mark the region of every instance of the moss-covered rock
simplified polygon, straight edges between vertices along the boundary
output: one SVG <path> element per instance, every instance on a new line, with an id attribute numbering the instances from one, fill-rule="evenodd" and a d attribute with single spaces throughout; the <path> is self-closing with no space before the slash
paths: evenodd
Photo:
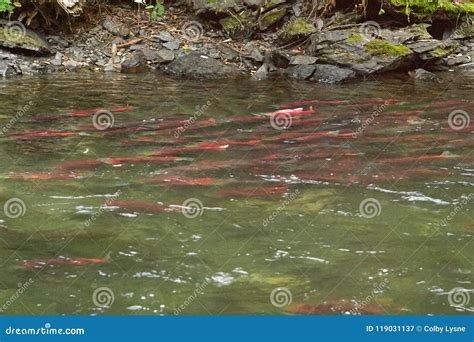
<path id="1" fill-rule="evenodd" d="M 259 19 L 258 22 L 259 29 L 262 31 L 266 30 L 278 22 L 284 17 L 287 12 L 287 8 L 286 6 L 282 6 L 273 9 L 269 11 L 262 14 Z"/>
<path id="2" fill-rule="evenodd" d="M 41 36 L 34 32 L 30 30 L 25 28 L 21 23 L 17 22 L 9 22 L 5 20 L 0 20 L 0 45 L 9 48 L 16 49 L 20 49 L 43 53 L 49 53 L 50 51 L 48 44 Z"/>
<path id="3" fill-rule="evenodd" d="M 365 46 L 365 51 L 370 54 L 374 56 L 388 56 L 386 57 L 394 56 L 392 57 L 405 56 L 410 54 L 413 52 L 409 48 L 401 44 L 394 44 L 385 40 L 377 39 L 371 39 Z"/>
<path id="4" fill-rule="evenodd" d="M 251 11 L 244 11 L 238 15 L 226 17 L 218 21 L 221 25 L 224 32 L 228 35 L 234 38 L 248 37 L 252 35 L 255 31 L 257 27 L 257 23 L 255 18 Z"/>
<path id="5" fill-rule="evenodd" d="M 306 37 L 317 31 L 316 27 L 310 22 L 303 18 L 299 18 L 286 24 L 281 30 L 279 37 L 280 39 L 285 41 L 289 41 Z"/>
<path id="6" fill-rule="evenodd" d="M 404 7 L 407 14 L 431 14 L 437 12 L 441 12 L 457 14 L 463 13 L 470 14 L 474 14 L 474 3 L 470 2 L 461 3 L 457 4 L 450 0 L 435 0 L 437 1 L 429 0 L 389 0 L 390 4 L 397 6 Z"/>

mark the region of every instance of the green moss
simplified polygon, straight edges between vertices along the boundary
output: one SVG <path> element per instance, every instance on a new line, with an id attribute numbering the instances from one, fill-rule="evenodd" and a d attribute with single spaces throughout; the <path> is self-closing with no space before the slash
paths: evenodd
<path id="1" fill-rule="evenodd" d="M 260 17 L 259 24 L 260 30 L 265 30 L 270 27 L 277 22 L 286 14 L 287 9 L 285 6 L 280 8 L 276 8 L 270 11 L 265 13 Z"/>
<path id="2" fill-rule="evenodd" d="M 455 4 L 450 0 L 390 0 L 393 5 L 405 6 L 407 14 L 410 14 L 411 12 L 420 13 L 432 13 L 440 11 L 455 13 L 474 13 L 474 3 Z"/>
<path id="3" fill-rule="evenodd" d="M 387 41 L 377 39 L 373 39 L 365 45 L 365 49 L 369 54 L 377 56 L 404 56 L 413 52 L 407 47 L 401 44 L 394 44 Z"/>
<path id="4" fill-rule="evenodd" d="M 359 44 L 363 42 L 364 40 L 363 36 L 360 34 L 357 33 L 353 33 L 348 37 L 347 42 L 353 44 Z"/>
<path id="5" fill-rule="evenodd" d="M 255 25 L 254 18 L 250 13 L 245 12 L 237 16 L 232 16 L 225 18 L 221 19 L 219 22 L 225 32 L 231 34 L 244 29 L 251 26 Z"/>
<path id="6" fill-rule="evenodd" d="M 300 18 L 295 20 L 286 26 L 285 31 L 288 35 L 308 35 L 315 32 L 317 30 L 316 29 L 313 24 L 305 20 L 305 19 Z"/>

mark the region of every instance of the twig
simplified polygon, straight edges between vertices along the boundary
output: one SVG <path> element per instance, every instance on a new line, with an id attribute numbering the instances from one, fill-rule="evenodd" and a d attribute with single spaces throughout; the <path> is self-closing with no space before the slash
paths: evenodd
<path id="1" fill-rule="evenodd" d="M 117 48 L 124 48 L 141 42 L 142 40 L 143 42 L 143 38 L 136 38 L 121 44 L 117 45 Z"/>

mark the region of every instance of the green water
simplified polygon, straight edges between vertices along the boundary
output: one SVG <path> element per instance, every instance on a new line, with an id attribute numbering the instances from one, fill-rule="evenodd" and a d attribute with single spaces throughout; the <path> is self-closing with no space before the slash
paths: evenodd
<path id="1" fill-rule="evenodd" d="M 332 313 L 331 307 L 354 307 L 361 303 L 383 314 L 465 314 L 473 311 L 473 235 L 474 231 L 473 208 L 474 165 L 472 123 L 459 130 L 450 129 L 448 117 L 453 110 L 464 110 L 474 121 L 474 75 L 446 75 L 442 83 L 415 84 L 401 77 L 340 86 L 325 86 L 299 82 L 227 82 L 206 83 L 170 80 L 159 76 L 85 75 L 74 74 L 0 81 L 1 108 L 0 113 L 0 209 L 12 198 L 24 202 L 17 219 L 0 210 L 0 307 L 3 314 L 146 315 L 296 314 L 303 303 L 313 307 L 325 302 L 322 314 Z M 269 118 L 255 115 L 279 110 L 283 104 L 302 100 L 320 100 L 313 104 L 314 114 L 295 116 L 286 130 L 273 129 Z M 244 145 L 230 144 L 220 150 L 192 149 L 175 155 L 179 160 L 113 163 L 110 158 L 151 156 L 169 148 L 193 147 L 217 141 L 258 141 Z M 114 126 L 100 132 L 92 124 L 92 116 L 70 117 L 68 113 L 97 108 L 110 109 L 127 106 L 130 110 L 114 113 Z M 212 178 L 207 186 L 166 185 L 165 177 Z M 363 214 L 359 205 L 369 198 L 375 205 L 375 216 Z M 69 136 L 44 137 L 30 133 L 44 130 L 73 133 Z M 68 162 L 76 160 L 96 160 L 98 165 L 74 168 Z M 189 198 L 205 208 L 194 212 L 180 206 Z M 102 263 L 70 264 L 74 258 L 106 259 Z M 296 135 L 330 132 L 306 141 Z M 97 300 L 97 289 L 105 287 L 105 304 Z M 451 305 L 455 288 L 461 299 L 461 306 Z M 447 158 L 410 160 L 414 157 L 439 155 Z M 194 118 L 183 130 L 176 121 Z M 284 291 L 283 304 L 275 298 L 277 291 Z M 112 200 L 136 204 L 116 206 Z M 358 132 L 355 137 L 340 134 Z M 25 288 L 17 297 L 19 286 Z"/>

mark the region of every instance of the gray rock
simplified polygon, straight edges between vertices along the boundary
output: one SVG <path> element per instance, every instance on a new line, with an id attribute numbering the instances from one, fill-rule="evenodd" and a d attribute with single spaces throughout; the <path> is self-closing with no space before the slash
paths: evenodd
<path id="1" fill-rule="evenodd" d="M 440 41 L 432 39 L 430 40 L 423 40 L 412 43 L 408 43 L 406 46 L 416 53 L 417 53 L 419 58 L 424 61 L 440 59 L 445 57 L 451 54 L 457 50 L 460 46 L 458 42 L 451 40 Z"/>
<path id="2" fill-rule="evenodd" d="M 316 63 L 316 62 L 318 59 L 317 57 L 301 55 L 295 55 L 297 56 L 292 56 L 289 63 L 291 65 L 308 65 Z"/>
<path id="3" fill-rule="evenodd" d="M 292 55 L 286 51 L 282 50 L 274 50 L 270 52 L 269 57 L 270 62 L 275 66 L 279 68 L 286 68 L 289 66 Z"/>
<path id="4" fill-rule="evenodd" d="M 170 50 L 175 50 L 179 49 L 180 45 L 181 45 L 181 41 L 177 40 L 172 40 L 174 41 L 170 41 L 163 44 L 164 47 Z"/>
<path id="5" fill-rule="evenodd" d="M 50 44 L 55 45 L 56 45 L 62 48 L 66 48 L 70 45 L 69 41 L 58 36 L 49 36 L 47 39 Z"/>
<path id="6" fill-rule="evenodd" d="M 118 36 L 124 38 L 128 37 L 128 36 L 130 32 L 126 25 L 123 24 L 116 21 L 110 17 L 108 17 L 103 21 L 102 25 L 107 31 L 116 36 Z"/>
<path id="7" fill-rule="evenodd" d="M 448 56 L 445 60 L 446 65 L 449 66 L 453 66 L 457 65 L 464 64 L 471 62 L 471 57 L 467 55 L 458 55 L 456 56 Z"/>
<path id="8" fill-rule="evenodd" d="M 121 65 L 121 72 L 124 73 L 137 73 L 144 72 L 148 70 L 148 67 L 146 63 L 146 59 L 143 53 L 139 50 L 132 53 L 126 54 L 122 60 Z"/>
<path id="9" fill-rule="evenodd" d="M 333 65 L 317 64 L 313 66 L 315 67 L 315 71 L 311 79 L 311 80 L 323 83 L 336 83 L 344 81 L 355 77 L 356 73 L 352 70 L 338 67 Z"/>
<path id="10" fill-rule="evenodd" d="M 260 51 L 259 49 L 253 49 L 248 57 L 250 59 L 256 62 L 263 62 L 264 58 L 264 57 Z"/>
<path id="11" fill-rule="evenodd" d="M 268 79 L 269 70 L 268 69 L 268 65 L 266 64 L 264 64 L 252 75 L 251 79 L 257 81 L 264 80 Z"/>
<path id="12" fill-rule="evenodd" d="M 466 70 L 474 70 L 474 62 L 470 62 L 472 63 L 469 63 L 458 66 L 459 69 Z"/>
<path id="13" fill-rule="evenodd" d="M 434 74 L 423 69 L 419 68 L 408 72 L 409 76 L 416 80 L 427 81 L 439 81 L 439 77 Z"/>
<path id="14" fill-rule="evenodd" d="M 284 71 L 284 75 L 289 78 L 301 80 L 304 80 L 309 79 L 316 69 L 316 66 L 312 65 L 298 65 L 290 67 Z"/>
<path id="15" fill-rule="evenodd" d="M 354 70 L 357 74 L 366 75 L 378 72 L 392 71 L 404 67 L 411 66 L 415 61 L 413 52 L 402 45 L 396 45 L 384 39 L 365 39 L 358 31 L 350 30 L 338 30 L 318 33 L 311 36 L 311 41 L 308 50 L 310 55 L 317 56 L 320 63 L 336 65 Z"/>
<path id="16" fill-rule="evenodd" d="M 9 78 L 17 75 L 17 74 L 14 68 L 7 63 L 7 62 L 0 60 L 0 76 L 4 78 Z"/>
<path id="17" fill-rule="evenodd" d="M 147 61 L 151 61 L 154 62 L 160 59 L 159 55 L 157 50 L 149 48 L 144 48 L 140 50 L 143 55 Z"/>
<path id="18" fill-rule="evenodd" d="M 175 58 L 175 56 L 173 52 L 167 49 L 161 49 L 157 51 L 157 53 L 159 58 L 158 59 L 160 63 L 165 63 L 173 61 Z"/>
<path id="19" fill-rule="evenodd" d="M 237 60 L 239 57 L 239 52 L 224 44 L 219 44 L 215 47 L 221 52 L 223 58 L 230 61 Z"/>
<path id="20" fill-rule="evenodd" d="M 167 66 L 165 72 L 174 76 L 195 79 L 212 79 L 235 78 L 241 76 L 241 72 L 235 67 L 226 65 L 219 61 L 198 53 L 193 53 L 179 57 Z"/>
<path id="21" fill-rule="evenodd" d="M 159 40 L 165 42 L 174 41 L 175 39 L 169 32 L 165 31 L 160 31 L 156 37 Z"/>
<path id="22" fill-rule="evenodd" d="M 143 49 L 147 48 L 147 45 L 145 44 L 134 44 L 129 47 L 129 51 L 134 51 Z"/>
<path id="23" fill-rule="evenodd" d="M 63 54 L 62 54 L 58 52 L 57 52 L 55 56 L 51 61 L 51 64 L 54 66 L 61 66 L 62 64 L 62 62 Z"/>

